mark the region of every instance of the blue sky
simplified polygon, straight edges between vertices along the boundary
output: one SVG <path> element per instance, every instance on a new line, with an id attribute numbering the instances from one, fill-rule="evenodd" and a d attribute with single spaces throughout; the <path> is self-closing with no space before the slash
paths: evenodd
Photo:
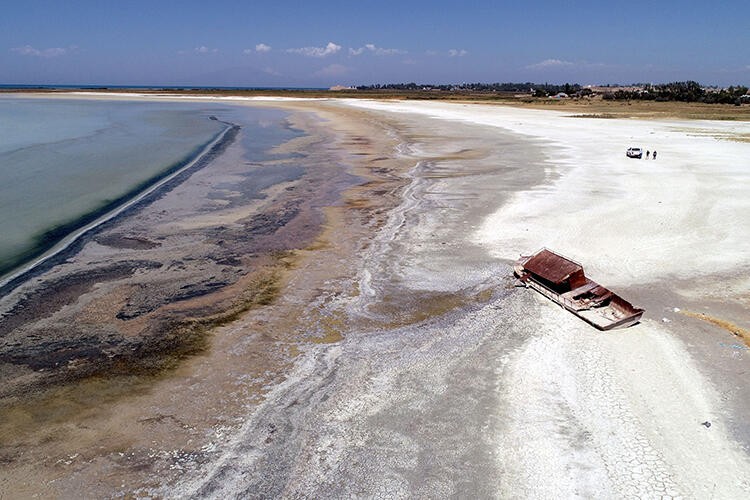
<path id="1" fill-rule="evenodd" d="M 601 2 L 531 1 L 377 1 L 373 2 L 209 1 L 31 1 L 6 3 L 0 17 L 0 84 L 236 85 L 241 86 L 324 86 L 397 82 L 442 83 L 516 81 L 593 84 L 606 83 L 659 82 L 692 79 L 709 85 L 750 84 L 750 19 L 746 2 L 728 1 L 709 3 L 685 0 Z"/>

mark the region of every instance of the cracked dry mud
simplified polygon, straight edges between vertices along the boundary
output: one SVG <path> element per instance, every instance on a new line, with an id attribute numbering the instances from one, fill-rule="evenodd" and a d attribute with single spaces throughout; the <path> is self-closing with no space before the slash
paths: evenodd
<path id="1" fill-rule="evenodd" d="M 716 351 L 677 334 L 669 325 L 650 319 L 630 331 L 600 333 L 526 289 L 514 289 L 508 262 L 496 259 L 472 238 L 480 221 L 521 190 L 549 187 L 561 174 L 537 140 L 465 123 L 350 109 L 344 102 L 283 103 L 294 111 L 314 111 L 323 121 L 308 123 L 309 130 L 324 127 L 325 156 L 363 179 L 336 201 L 322 204 L 326 223 L 314 243 L 293 252 L 280 280 L 280 293 L 272 304 L 253 308 L 212 333 L 210 350 L 184 361 L 173 373 L 66 422 L 45 425 L 66 435 L 5 448 L 9 473 L 0 485 L 27 494 L 199 498 L 410 498 L 414 497 L 527 498 L 740 498 L 750 493 L 738 413 L 728 409 L 743 392 L 707 375 L 705 360 Z M 622 293 L 656 310 L 676 299 L 656 285 L 645 291 L 627 287 Z M 221 256 L 230 269 L 242 253 Z M 198 225 L 201 217 L 186 217 L 182 223 Z M 134 250 L 143 251 L 143 243 L 125 241 Z M 139 238 L 164 244 L 144 232 Z"/>

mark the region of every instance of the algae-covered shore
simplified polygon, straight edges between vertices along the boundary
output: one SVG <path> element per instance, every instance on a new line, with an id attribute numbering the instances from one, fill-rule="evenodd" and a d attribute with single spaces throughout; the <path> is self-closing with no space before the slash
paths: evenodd
<path id="1" fill-rule="evenodd" d="M 297 217 L 301 201 L 293 198 L 294 182 L 303 171 L 290 155 L 275 155 L 268 164 L 247 162 L 241 144 L 234 144 L 242 128 L 228 122 L 218 135 L 180 162 L 100 208 L 45 234 L 44 244 L 36 246 L 34 260 L 7 276 L 2 285 L 2 313 L 0 331 L 3 335 L 3 370 L 6 375 L 1 392 L 2 397 L 17 397 L 34 390 L 87 377 L 157 373 L 164 367 L 172 366 L 174 358 L 203 350 L 210 327 L 227 322 L 256 302 L 267 303 L 276 290 L 277 273 L 264 271 L 279 266 L 286 252 L 314 236 L 320 215 L 304 214 L 307 229 L 298 233 L 296 243 L 265 244 L 260 241 Z M 189 231 L 169 226 L 159 234 L 143 224 L 144 215 L 161 203 L 162 228 L 176 222 L 169 217 L 184 196 L 206 195 L 199 203 L 186 203 L 190 218 L 208 216 L 218 208 L 232 211 L 228 220 L 243 219 L 244 234 L 234 234 L 220 223 Z M 215 292 L 244 280 L 247 291 L 235 290 L 235 298 L 214 304 L 210 299 L 201 311 L 160 314 L 166 305 L 181 303 Z M 109 291 L 101 287 L 116 284 L 145 289 L 138 298 L 116 307 L 108 302 Z M 83 321 L 77 302 L 99 300 L 96 320 Z M 206 251 L 201 255 L 190 255 L 207 238 L 222 237 L 219 251 Z M 213 167 L 204 177 L 208 187 L 196 189 L 185 181 L 207 166 Z M 196 246 L 169 245 L 168 237 L 178 233 L 180 238 L 193 239 Z M 219 276 L 198 276 L 207 262 L 213 262 Z M 157 275 L 155 279 L 135 280 L 134 275 L 151 271 Z M 196 265 L 178 259 L 201 260 Z M 324 189 L 318 196 L 333 196 Z M 164 271 L 169 265 L 178 271 Z M 264 212 L 253 214 L 262 205 Z M 231 160 L 224 159 L 230 149 Z"/>
<path id="2" fill-rule="evenodd" d="M 5 465 L 1 489 L 23 495 L 33 492 L 59 492 L 49 483 L 61 472 L 45 466 L 46 457 L 65 453 L 105 457 L 132 440 L 133 397 L 150 393 L 153 387 L 183 379 L 179 372 L 210 358 L 215 378 L 205 377 L 209 393 L 223 398 L 221 386 L 240 375 L 245 381 L 241 392 L 260 395 L 265 384 L 278 379 L 300 351 L 295 344 L 318 342 L 319 333 L 270 332 L 248 346 L 257 362 L 245 368 L 246 361 L 225 373 L 235 356 L 229 353 L 259 334 L 260 327 L 234 337 L 235 346 L 220 348 L 223 340 L 214 333 L 233 326 L 248 310 L 268 308 L 286 290 L 288 278 L 307 250 L 323 244 L 318 238 L 330 211 L 342 206 L 341 191 L 357 184 L 370 183 L 369 189 L 400 182 L 388 175 L 390 161 L 379 161 L 378 171 L 356 170 L 348 161 L 358 158 L 341 143 L 355 144 L 363 138 L 350 132 L 328 130 L 310 110 L 289 108 L 291 125 L 308 133 L 276 148 L 265 161 L 253 161 L 245 157 L 243 130 L 231 129 L 237 140 L 227 140 L 199 166 L 82 239 L 61 258 L 2 297 L 2 456 Z M 204 432 L 228 413 L 200 412 Z M 238 398 L 226 407 L 230 415 L 258 396 Z M 29 484 L 23 479 L 30 470 L 43 479 Z M 96 421 L 97 432 L 89 433 L 85 420 Z M 155 436 L 147 432 L 137 439 L 144 445 Z M 171 399 L 170 392 L 158 391 L 157 400 Z M 273 339 L 282 333 L 290 336 L 284 342 Z M 185 444 L 188 434 L 182 435 L 173 437 Z M 96 449 L 104 441 L 106 452 Z"/>
<path id="3" fill-rule="evenodd" d="M 285 108 L 293 126 L 307 132 L 277 149 L 288 157 L 249 166 L 235 140 L 216 158 L 163 195 L 97 233 L 76 254 L 13 292 L 10 299 L 37 304 L 2 319 L 17 324 L 3 336 L 5 388 L 0 490 L 19 496 L 250 497 L 624 497 L 736 497 L 748 494 L 748 385 L 742 376 L 749 360 L 732 334 L 692 311 L 743 327 L 749 286 L 742 273 L 748 226 L 742 224 L 746 142 L 724 140 L 747 133 L 746 123 L 573 118 L 567 113 L 472 104 L 262 99 L 234 104 Z M 602 334 L 536 295 L 514 287 L 509 264 L 516 255 L 548 244 L 582 261 L 593 275 L 647 311 L 640 326 Z M 268 187 L 263 198 L 243 196 L 250 171 L 257 176 L 291 160 L 305 166 L 300 177 Z M 131 353 L 99 376 L 30 392 L 36 381 L 61 375 L 122 352 Z M 657 162 L 627 160 L 620 142 L 659 149 Z M 31 366 L 35 351 L 61 356 L 48 366 Z M 29 348 L 21 363 L 6 354 Z"/>

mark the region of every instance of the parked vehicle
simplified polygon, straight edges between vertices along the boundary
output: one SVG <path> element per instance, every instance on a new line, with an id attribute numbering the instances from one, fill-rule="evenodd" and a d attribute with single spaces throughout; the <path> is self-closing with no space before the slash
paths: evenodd
<path id="1" fill-rule="evenodd" d="M 638 148 L 632 147 L 627 149 L 626 154 L 627 157 L 641 159 L 643 154 L 642 148 Z"/>

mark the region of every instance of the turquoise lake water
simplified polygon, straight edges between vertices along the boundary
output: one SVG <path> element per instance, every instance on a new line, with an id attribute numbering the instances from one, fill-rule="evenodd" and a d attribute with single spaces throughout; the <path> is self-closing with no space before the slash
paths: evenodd
<path id="1" fill-rule="evenodd" d="M 191 103 L 56 99 L 0 97 L 0 276 L 39 252 L 41 247 L 53 243 L 42 239 L 50 230 L 79 220 L 193 156 L 227 127 L 209 116 L 239 124 L 245 129 L 243 144 L 248 160 L 262 159 L 269 148 L 299 134 L 287 127 L 283 114 L 276 111 L 232 106 Z"/>

